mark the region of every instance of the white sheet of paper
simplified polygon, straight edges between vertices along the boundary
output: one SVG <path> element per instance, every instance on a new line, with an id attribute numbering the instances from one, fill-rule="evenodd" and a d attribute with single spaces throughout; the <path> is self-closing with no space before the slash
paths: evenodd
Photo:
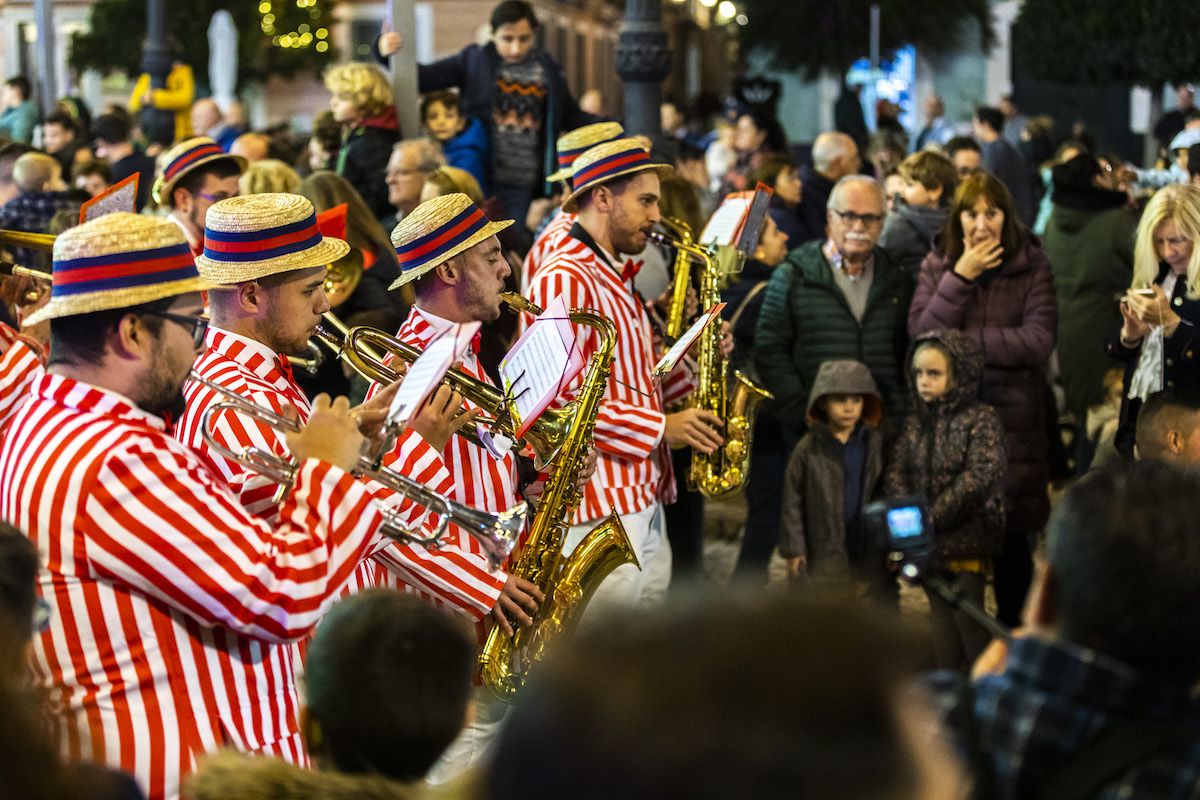
<path id="1" fill-rule="evenodd" d="M 660 376 L 670 373 L 698 338 L 705 328 L 719 316 L 726 304 L 722 302 L 716 304 L 697 319 L 695 323 L 688 329 L 662 357 L 654 369 L 654 374 Z"/>
<path id="2" fill-rule="evenodd" d="M 479 321 L 457 325 L 446 331 L 429 343 L 423 353 L 410 365 L 390 406 L 388 422 L 404 426 L 445 375 L 462 350 L 463 343 L 469 340 L 480 327 Z"/>
<path id="3" fill-rule="evenodd" d="M 525 427 L 543 411 L 575 376 L 583 364 L 574 340 L 574 330 L 567 318 L 569 312 L 561 296 L 550 303 L 539 318 L 535 320 L 501 362 L 500 373 L 503 384 L 513 396 L 519 432 L 523 433 Z"/>
<path id="4" fill-rule="evenodd" d="M 722 246 L 732 245 L 744 218 L 749 208 L 751 200 L 746 198 L 734 197 L 725 199 L 709 220 L 701 234 L 698 243 L 702 245 L 715 244 Z"/>

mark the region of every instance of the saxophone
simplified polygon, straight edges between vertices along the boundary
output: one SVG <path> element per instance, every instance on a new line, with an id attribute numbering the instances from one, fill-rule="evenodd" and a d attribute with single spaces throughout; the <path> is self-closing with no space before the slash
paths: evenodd
<path id="1" fill-rule="evenodd" d="M 698 386 L 689 399 L 689 406 L 708 410 L 724 422 L 722 433 L 724 444 L 710 455 L 693 448 L 687 484 L 709 498 L 733 497 L 743 490 L 747 479 L 755 416 L 763 400 L 772 399 L 772 394 L 736 369 L 730 382 L 728 363 L 721 351 L 721 326 L 713 324 L 707 327 L 701 335 L 697 353 Z M 696 260 L 702 264 L 699 283 L 699 300 L 701 309 L 708 309 L 720 301 L 721 270 L 712 252 L 691 242 L 690 229 L 677 219 L 666 224 L 670 229 L 681 232 L 681 239 L 674 239 L 655 232 L 650 234 L 651 240 L 675 248 L 677 253 L 675 284 L 676 289 L 668 316 L 667 329 L 681 331 L 689 261 Z"/>
<path id="2" fill-rule="evenodd" d="M 542 658 L 548 645 L 578 619 L 598 585 L 616 568 L 626 563 L 641 567 L 619 517 L 614 513 L 587 535 L 568 558 L 563 558 L 562 549 L 573 512 L 582 496 L 574 481 L 590 445 L 600 402 L 606 390 L 617 334 L 610 319 L 574 308 L 569 315 L 572 322 L 594 328 L 602 339 L 589 363 L 587 373 L 576 400 L 576 408 L 555 468 L 547 483 L 527 539 L 509 573 L 533 582 L 545 595 L 530 627 L 514 626 L 515 632 L 510 638 L 498 626 L 491 629 L 479 657 L 482 683 L 502 702 L 513 702 L 525 684 L 530 668 Z M 523 298 L 511 297 L 505 301 L 521 303 L 524 310 L 536 316 L 543 310 Z"/>

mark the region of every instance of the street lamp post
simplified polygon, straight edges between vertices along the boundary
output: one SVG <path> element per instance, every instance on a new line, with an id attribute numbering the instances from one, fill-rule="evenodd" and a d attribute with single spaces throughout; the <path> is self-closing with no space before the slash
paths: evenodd
<path id="1" fill-rule="evenodd" d="M 147 0 L 147 37 L 144 48 L 141 65 L 142 70 L 150 76 L 151 90 L 165 88 L 167 79 L 172 67 L 172 56 L 166 42 L 166 0 Z M 169 111 L 155 108 L 151 103 L 143 103 L 141 121 L 143 129 L 147 129 L 151 126 L 157 131 L 174 130 L 174 115 Z"/>
<path id="2" fill-rule="evenodd" d="M 624 113 L 626 131 L 631 134 L 642 134 L 656 139 L 661 134 L 660 109 L 662 98 L 661 82 L 671 73 L 671 55 L 666 32 L 662 25 L 662 13 L 661 0 L 627 0 L 616 52 L 618 73 L 624 84 Z"/>
<path id="3" fill-rule="evenodd" d="M 40 86 L 40 103 L 43 116 L 49 115 L 55 107 L 57 99 L 57 85 L 55 61 L 55 30 L 53 22 L 53 10 L 51 0 L 35 0 L 35 20 L 38 38 L 38 54 Z"/>

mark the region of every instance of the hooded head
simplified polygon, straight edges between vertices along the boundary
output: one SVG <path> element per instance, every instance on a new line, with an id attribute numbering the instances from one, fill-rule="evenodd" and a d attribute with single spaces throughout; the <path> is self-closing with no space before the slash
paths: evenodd
<path id="1" fill-rule="evenodd" d="M 882 406 L 881 397 L 869 369 L 861 362 L 850 360 L 834 360 L 822 362 L 813 384 L 806 412 L 808 424 L 828 423 L 822 398 L 835 395 L 860 395 L 864 400 L 861 420 L 869 426 L 877 427 L 882 419 Z"/>
<path id="2" fill-rule="evenodd" d="M 978 399 L 982 368 L 982 354 L 974 338 L 965 332 L 954 330 L 939 330 L 920 335 L 913 341 L 908 354 L 908 384 L 915 408 L 922 409 L 937 405 L 952 411 Z M 913 361 L 918 350 L 931 345 L 946 355 L 949 361 L 949 374 L 950 386 L 946 393 L 934 403 L 926 403 L 922 401 L 916 387 Z"/>

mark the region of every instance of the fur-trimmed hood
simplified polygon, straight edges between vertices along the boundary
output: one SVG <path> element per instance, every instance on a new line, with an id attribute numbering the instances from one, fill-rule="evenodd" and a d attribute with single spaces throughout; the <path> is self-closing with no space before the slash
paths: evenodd
<path id="1" fill-rule="evenodd" d="M 424 782 L 403 783 L 378 776 L 356 775 L 334 772 L 303 769 L 274 758 L 247 756 L 241 753 L 223 752 L 204 759 L 197 773 L 187 782 L 183 796 L 187 800 L 416 800 L 429 797 Z"/>

